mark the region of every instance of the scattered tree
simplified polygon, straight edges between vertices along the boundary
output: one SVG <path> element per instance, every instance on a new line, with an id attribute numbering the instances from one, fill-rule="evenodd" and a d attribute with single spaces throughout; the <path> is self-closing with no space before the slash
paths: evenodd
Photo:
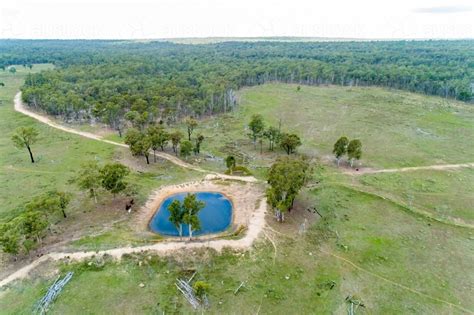
<path id="1" fill-rule="evenodd" d="M 362 155 L 362 144 L 360 140 L 356 139 L 349 141 L 349 143 L 347 149 L 348 159 L 349 157 L 351 167 L 353 167 L 353 164 L 354 160 L 360 160 L 360 159 Z"/>
<path id="2" fill-rule="evenodd" d="M 280 132 L 278 128 L 271 126 L 266 130 L 264 131 L 263 135 L 269 142 L 269 150 L 272 151 L 274 150 L 274 145 L 277 141 L 278 142 L 280 136 Z"/>
<path id="3" fill-rule="evenodd" d="M 94 202 L 97 203 L 97 193 L 101 185 L 101 178 L 100 167 L 96 161 L 90 161 L 92 162 L 87 162 L 81 165 L 80 171 L 77 175 L 72 181 L 75 182 L 80 189 L 88 191 L 91 198 L 94 198 Z"/>
<path id="4" fill-rule="evenodd" d="M 176 131 L 170 134 L 170 138 L 172 142 L 172 147 L 173 151 L 177 156 L 178 154 L 178 147 L 180 144 L 183 137 L 183 135 L 180 131 Z"/>
<path id="5" fill-rule="evenodd" d="M 174 224 L 178 231 L 180 238 L 182 238 L 182 227 L 184 215 L 185 211 L 183 206 L 179 200 L 175 200 L 168 206 L 168 210 L 170 214 L 169 221 Z"/>
<path id="6" fill-rule="evenodd" d="M 285 150 L 288 155 L 293 154 L 296 149 L 296 148 L 302 144 L 300 138 L 295 134 L 282 133 L 281 135 L 280 142 L 279 142 L 281 147 Z"/>
<path id="7" fill-rule="evenodd" d="M 284 215 L 287 211 L 291 211 L 295 198 L 300 190 L 306 182 L 309 171 L 309 165 L 305 160 L 300 158 L 280 157 L 271 167 L 268 174 L 268 184 L 270 185 L 266 193 L 268 202 L 274 210 L 277 219 L 280 223 L 284 221 Z"/>
<path id="8" fill-rule="evenodd" d="M 125 180 L 126 176 L 130 173 L 129 169 L 125 166 L 119 163 L 109 163 L 104 166 L 100 171 L 101 177 L 101 184 L 103 188 L 112 193 L 115 197 L 117 193 L 124 191 L 127 187 L 128 184 Z"/>
<path id="9" fill-rule="evenodd" d="M 200 152 L 201 145 L 204 140 L 204 136 L 202 134 L 198 134 L 196 137 L 195 142 L 195 146 L 194 148 L 195 154 L 199 154 Z"/>
<path id="10" fill-rule="evenodd" d="M 236 160 L 234 156 L 230 155 L 226 157 L 225 162 L 230 174 L 234 173 L 233 172 L 233 170 L 236 166 Z"/>
<path id="11" fill-rule="evenodd" d="M 156 152 L 160 147 L 163 152 L 165 147 L 170 138 L 170 135 L 166 132 L 162 126 L 151 126 L 147 128 L 147 134 L 151 142 L 151 147 L 153 151 L 154 155 L 154 160 L 156 163 Z"/>
<path id="12" fill-rule="evenodd" d="M 191 136 L 194 130 L 198 125 L 198 121 L 191 117 L 190 117 L 186 119 L 186 123 L 188 136 L 188 141 L 191 141 Z"/>
<path id="13" fill-rule="evenodd" d="M 16 72 L 16 68 L 12 66 L 10 67 L 9 68 L 9 72 L 13 74 L 17 73 Z"/>
<path id="14" fill-rule="evenodd" d="M 132 155 L 137 156 L 144 156 L 146 160 L 147 164 L 150 164 L 149 159 L 150 149 L 152 148 L 152 144 L 151 140 L 148 136 L 133 128 L 132 128 L 127 131 L 125 138 L 125 142 L 130 148 Z"/>
<path id="15" fill-rule="evenodd" d="M 187 140 L 185 140 L 181 143 L 180 148 L 180 155 L 185 158 L 187 158 L 190 154 L 191 156 L 192 149 L 193 151 L 193 146 L 191 142 Z"/>
<path id="16" fill-rule="evenodd" d="M 263 133 L 265 126 L 263 119 L 263 116 L 259 114 L 254 114 L 252 117 L 250 122 L 248 126 L 251 132 L 249 135 L 253 141 L 254 145 L 254 149 L 256 146 L 257 138 Z"/>
<path id="17" fill-rule="evenodd" d="M 183 218 L 183 223 L 188 224 L 189 234 L 189 238 L 191 241 L 193 231 L 200 230 L 200 221 L 198 217 L 199 211 L 205 207 L 205 203 L 201 201 L 197 200 L 196 194 L 188 194 L 184 199 L 183 204 L 184 213 Z"/>
<path id="18" fill-rule="evenodd" d="M 337 161 L 337 165 L 339 166 L 340 158 L 346 154 L 347 152 L 347 147 L 349 143 L 349 141 L 347 137 L 343 136 L 339 138 L 334 145 L 333 152 L 333 153 L 335 156 Z"/>
<path id="19" fill-rule="evenodd" d="M 31 144 L 32 146 L 37 140 L 39 134 L 37 130 L 35 128 L 31 127 L 21 127 L 16 130 L 15 134 L 13 134 L 12 139 L 12 140 L 17 148 L 26 148 L 28 151 L 30 156 L 31 162 L 31 163 L 35 163 L 35 162 L 31 148 Z"/>

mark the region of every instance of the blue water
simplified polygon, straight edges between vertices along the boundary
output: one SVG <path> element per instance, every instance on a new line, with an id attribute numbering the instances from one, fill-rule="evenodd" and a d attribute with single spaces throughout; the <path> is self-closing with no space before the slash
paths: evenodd
<path id="1" fill-rule="evenodd" d="M 198 214 L 201 224 L 201 229 L 193 232 L 193 236 L 215 233 L 224 231 L 229 227 L 232 221 L 232 204 L 226 197 L 219 193 L 207 192 L 198 192 L 196 195 L 197 199 L 205 202 L 205 206 Z M 149 226 L 153 232 L 169 236 L 179 236 L 178 230 L 169 220 L 169 215 L 168 206 L 176 199 L 182 202 L 187 193 L 179 193 L 171 196 L 164 200 L 150 222 Z M 183 236 L 189 236 L 188 225 L 183 224 Z"/>

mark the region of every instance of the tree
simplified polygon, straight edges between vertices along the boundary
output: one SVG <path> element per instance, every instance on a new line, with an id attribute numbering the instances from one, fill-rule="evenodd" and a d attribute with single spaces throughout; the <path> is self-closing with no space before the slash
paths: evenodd
<path id="1" fill-rule="evenodd" d="M 192 194 L 188 193 L 183 202 L 184 215 L 183 216 L 183 223 L 188 224 L 189 234 L 189 238 L 191 241 L 193 231 L 200 230 L 200 221 L 198 217 L 199 211 L 205 207 L 205 203 L 201 201 L 197 200 L 196 194 Z"/>
<path id="2" fill-rule="evenodd" d="M 293 154 L 296 149 L 296 148 L 302 144 L 300 138 L 295 134 L 282 133 L 280 140 L 280 146 L 285 150 L 288 155 Z"/>
<path id="3" fill-rule="evenodd" d="M 182 227 L 184 215 L 185 211 L 183 206 L 179 200 L 175 200 L 168 206 L 168 210 L 170 214 L 169 221 L 174 224 L 178 231 L 180 238 L 182 238 Z"/>
<path id="4" fill-rule="evenodd" d="M 191 141 L 191 136 L 194 130 L 198 125 L 198 121 L 191 117 L 188 117 L 185 122 L 187 127 L 188 139 L 188 141 Z"/>
<path id="5" fill-rule="evenodd" d="M 51 191 L 33 198 L 30 202 L 26 204 L 25 208 L 27 212 L 39 211 L 47 216 L 57 213 L 61 213 L 64 218 L 68 218 L 65 211 L 71 199 L 71 195 L 67 193 L 58 191 Z"/>
<path id="6" fill-rule="evenodd" d="M 253 141 L 254 145 L 254 149 L 256 146 L 257 138 L 263 133 L 265 126 L 263 119 L 263 116 L 259 114 L 254 114 L 251 119 L 249 126 L 250 132 L 251 130 L 250 136 Z"/>
<path id="7" fill-rule="evenodd" d="M 349 141 L 347 137 L 343 136 L 339 138 L 334 145 L 333 152 L 333 153 L 335 156 L 337 161 L 337 165 L 339 166 L 340 158 L 347 153 L 347 148 Z"/>
<path id="8" fill-rule="evenodd" d="M 198 134 L 196 137 L 195 142 L 195 146 L 194 148 L 195 154 L 199 154 L 200 152 L 201 145 L 204 139 L 204 136 L 202 134 Z"/>
<path id="9" fill-rule="evenodd" d="M 111 102 L 107 102 L 106 106 L 105 107 L 102 112 L 96 113 L 96 114 L 101 116 L 105 123 L 107 123 L 111 127 L 117 131 L 119 135 L 119 137 L 122 137 L 122 133 L 124 121 L 124 111 L 120 104 L 115 103 Z"/>
<path id="10" fill-rule="evenodd" d="M 127 188 L 128 184 L 125 180 L 126 176 L 130 173 L 129 169 L 125 166 L 119 163 L 109 163 L 104 166 L 100 171 L 101 177 L 101 184 L 103 188 L 112 193 L 115 197 L 117 193 L 119 193 L 123 191 Z"/>
<path id="11" fill-rule="evenodd" d="M 170 138 L 172 142 L 172 147 L 173 151 L 177 156 L 178 154 L 178 149 L 177 149 L 180 144 L 182 137 L 183 139 L 183 135 L 180 131 L 176 131 L 170 134 Z"/>
<path id="12" fill-rule="evenodd" d="M 349 157 L 351 167 L 353 167 L 354 158 L 355 159 L 359 161 L 362 155 L 362 144 L 360 140 L 356 139 L 349 141 L 349 143 L 347 149 L 348 159 Z"/>
<path id="13" fill-rule="evenodd" d="M 91 198 L 94 198 L 94 202 L 97 203 L 97 192 L 101 186 L 101 178 L 100 167 L 96 161 L 91 161 L 85 163 L 81 165 L 81 169 L 77 175 L 72 181 L 75 182 L 80 189 L 88 191 Z"/>
<path id="14" fill-rule="evenodd" d="M 45 234 L 46 229 L 49 227 L 49 223 L 47 219 L 47 213 L 37 210 L 29 210 L 24 213 L 20 216 L 21 222 L 20 220 L 21 226 L 21 233 L 27 238 L 33 238 L 36 242 L 41 244 L 41 241 Z"/>
<path id="15" fill-rule="evenodd" d="M 279 222 L 283 222 L 285 212 L 290 211 L 293 206 L 294 201 L 298 193 L 306 182 L 309 171 L 309 165 L 305 160 L 300 158 L 298 159 L 287 157 L 280 157 L 271 167 L 268 174 L 268 184 L 270 185 L 266 193 L 268 202 L 274 210 L 276 217 Z"/>
<path id="16" fill-rule="evenodd" d="M 147 128 L 147 134 L 151 142 L 151 147 L 153 151 L 154 155 L 154 160 L 156 163 L 156 152 L 160 147 L 163 152 L 165 147 L 170 138 L 170 135 L 166 132 L 162 126 L 151 126 Z"/>
<path id="17" fill-rule="evenodd" d="M 39 134 L 37 130 L 35 128 L 31 127 L 21 127 L 16 130 L 15 134 L 13 134 L 12 139 L 12 140 L 14 144 L 17 148 L 26 148 L 28 151 L 30 156 L 31 162 L 31 163 L 35 163 L 35 162 L 31 148 L 31 144 L 32 146 L 37 140 Z"/>
<path id="18" fill-rule="evenodd" d="M 152 146 L 151 139 L 145 134 L 131 127 L 127 132 L 125 136 L 125 142 L 130 148 L 132 155 L 137 156 L 144 156 L 146 160 L 147 164 L 150 164 L 149 159 L 150 150 Z"/>
<path id="19" fill-rule="evenodd" d="M 0 86 L 3 87 L 5 86 L 4 82 L 0 82 Z"/>
<path id="20" fill-rule="evenodd" d="M 191 153 L 193 149 L 193 146 L 191 142 L 187 140 L 185 140 L 181 143 L 180 148 L 180 155 L 185 158 L 187 158 Z"/>
<path id="21" fill-rule="evenodd" d="M 15 226 L 13 222 L 6 223 L 0 224 L 0 243 L 3 252 L 15 255 L 19 254 L 20 248 L 20 241 L 21 235 L 20 237 L 19 229 Z"/>
<path id="22" fill-rule="evenodd" d="M 269 142 L 269 150 L 272 151 L 274 150 L 274 145 L 277 141 L 278 142 L 280 136 L 280 132 L 278 128 L 271 126 L 266 130 L 264 131 L 263 135 Z"/>
<path id="23" fill-rule="evenodd" d="M 228 169 L 231 175 L 233 172 L 234 167 L 235 169 L 236 164 L 236 160 L 234 156 L 230 155 L 226 157 L 225 162 Z"/>
<path id="24" fill-rule="evenodd" d="M 12 66 L 9 67 L 9 72 L 13 74 L 17 73 L 16 72 L 16 68 Z"/>

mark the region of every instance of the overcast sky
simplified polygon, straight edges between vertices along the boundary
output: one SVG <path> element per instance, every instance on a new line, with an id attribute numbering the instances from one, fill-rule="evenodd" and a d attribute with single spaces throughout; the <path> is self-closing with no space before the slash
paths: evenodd
<path id="1" fill-rule="evenodd" d="M 288 36 L 362 38 L 474 38 L 474 14 L 472 1 L 458 0 L 412 0 L 408 1 L 360 0 L 231 0 L 126 0 L 52 0 L 39 1 L 27 0 L 0 0 L 0 38 L 38 38 L 137 39 L 191 37 L 233 37 Z"/>

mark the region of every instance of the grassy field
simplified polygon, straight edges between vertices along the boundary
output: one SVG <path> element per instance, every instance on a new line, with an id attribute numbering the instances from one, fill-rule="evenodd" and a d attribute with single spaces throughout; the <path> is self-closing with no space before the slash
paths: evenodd
<path id="1" fill-rule="evenodd" d="M 54 270 L 74 271 L 75 275 L 52 307 L 50 314 L 131 314 L 194 313 L 192 309 L 174 286 L 177 277 L 190 277 L 196 271 L 196 279 L 210 282 L 210 308 L 205 312 L 218 314 L 347 314 L 349 296 L 364 303 L 355 314 L 460 314 L 474 312 L 473 288 L 474 278 L 474 230 L 435 221 L 428 216 L 416 214 L 410 207 L 422 209 L 436 217 L 457 219 L 472 223 L 474 173 L 472 169 L 449 171 L 424 171 L 356 176 L 343 175 L 335 166 L 323 163 L 316 170 L 315 179 L 321 182 L 300 193 L 295 210 L 287 216 L 287 222 L 279 224 L 269 215 L 263 237 L 246 253 L 227 251 L 220 254 L 210 250 L 181 252 L 169 257 L 159 257 L 146 253 L 126 257 L 121 262 L 92 260 L 79 263 L 54 263 L 43 266 L 29 279 L 15 282 L 0 291 L 0 314 L 28 314 L 57 276 Z M 298 93 L 294 85 L 273 84 L 240 90 L 241 106 L 233 113 L 205 119 L 197 129 L 206 136 L 203 150 L 220 158 L 230 153 L 238 155 L 260 178 L 278 153 L 258 153 L 246 136 L 245 127 L 252 113 L 263 113 L 269 123 L 276 125 L 281 117 L 283 128 L 302 134 L 304 145 L 300 151 L 321 158 L 330 154 L 334 142 L 341 134 L 360 138 L 364 145 L 363 165 L 375 167 L 417 166 L 438 163 L 471 162 L 472 152 L 474 111 L 466 105 L 438 98 L 376 88 L 304 87 Z M 133 172 L 132 179 L 143 196 L 157 185 L 185 180 L 197 175 L 162 162 L 149 169 L 123 151 L 103 145 L 93 149 L 97 156 L 119 160 L 144 173 Z M 91 235 L 74 241 L 73 248 L 100 248 L 140 243 L 126 222 L 119 222 L 109 229 L 96 228 Z M 1 165 L 19 165 L 31 171 L 25 152 L 2 145 L 0 149 L 15 151 L 17 161 Z M 61 182 L 61 176 L 55 173 L 33 177 L 35 185 Z M 11 116 L 11 129 L 19 123 L 35 123 L 15 113 L 3 104 L 1 109 Z M 60 140 L 67 135 L 50 130 L 55 140 L 47 143 L 49 151 L 58 143 L 63 146 L 77 140 Z M 200 159 L 195 162 L 211 169 L 224 170 L 223 162 Z M 50 158 L 44 157 L 38 165 L 42 171 L 55 171 L 55 164 L 45 164 Z M 8 180 L 30 176 L 28 172 L 14 172 L 10 167 Z M 88 140 L 77 139 L 78 152 L 88 152 Z M 298 233 L 306 217 L 311 224 L 305 234 Z M 76 162 L 72 159 L 61 171 L 73 172 Z M 10 192 L 22 201 L 14 182 L 10 182 Z M 323 217 L 311 215 L 305 210 L 315 206 Z M 70 150 L 57 152 L 57 156 L 68 158 Z M 15 204 L 14 197 L 2 194 L 2 198 Z M 246 284 L 236 295 L 234 291 L 243 280 Z M 77 220 L 91 219 L 89 211 Z M 2 144 L 10 142 L 1 137 Z M 93 205 L 89 199 L 84 204 Z M 13 213 L 13 207 L 5 213 Z"/>
<path id="2" fill-rule="evenodd" d="M 474 224 L 474 170 L 469 168 L 449 171 L 419 171 L 402 173 L 380 174 L 364 175 L 360 180 L 361 184 L 376 190 L 386 196 L 398 199 L 404 204 L 425 210 L 436 216 L 443 218 L 452 218 L 458 221 Z"/>
<path id="3" fill-rule="evenodd" d="M 303 144 L 299 151 L 314 156 L 326 157 L 331 155 L 333 144 L 340 136 L 345 135 L 351 139 L 358 138 L 363 142 L 362 165 L 378 168 L 417 166 L 436 164 L 471 162 L 474 152 L 474 123 L 474 108 L 464 103 L 395 90 L 389 90 L 375 87 L 361 88 L 353 88 L 336 86 L 324 87 L 312 87 L 304 86 L 297 92 L 296 85 L 278 84 L 267 84 L 260 86 L 244 89 L 239 92 L 240 104 L 239 108 L 231 114 L 207 119 L 201 130 L 209 140 L 204 145 L 204 149 L 216 155 L 223 156 L 228 153 L 246 156 L 250 165 L 268 164 L 273 158 L 266 153 L 260 156 L 259 150 L 254 150 L 248 139 L 246 127 L 252 115 L 258 113 L 263 115 L 268 125 L 278 126 L 281 119 L 282 129 L 297 133 L 301 136 Z"/>
<path id="4" fill-rule="evenodd" d="M 54 230 L 66 239 L 75 233 L 75 239 L 79 234 L 93 235 L 74 243 L 81 248 L 108 247 L 138 242 L 125 222 L 115 224 L 102 236 L 101 231 L 110 222 L 125 218 L 124 204 L 120 198 L 113 201 L 107 193 L 100 200 L 99 204 L 94 204 L 83 192 L 79 192 L 76 186 L 68 182 L 76 173 L 84 161 L 96 160 L 100 163 L 119 161 L 129 166 L 132 170 L 129 181 L 137 192 L 138 207 L 144 202 L 151 191 L 161 186 L 184 181 L 199 176 L 195 172 L 184 170 L 167 161 L 160 161 L 149 166 L 145 165 L 144 160 L 131 157 L 127 149 L 84 138 L 57 130 L 14 111 L 13 106 L 13 98 L 21 85 L 27 73 L 48 69 L 52 65 L 35 65 L 31 70 L 22 66 L 16 67 L 17 71 L 14 75 L 8 71 L 0 71 L 0 82 L 5 82 L 5 87 L 0 88 L 0 205 L 0 222 L 9 220 L 22 211 L 22 206 L 35 196 L 54 189 L 73 193 L 74 197 L 69 210 L 70 217 L 54 226 Z M 39 140 L 32 148 L 38 163 L 31 164 L 27 151 L 15 148 L 11 140 L 11 136 L 16 128 L 22 126 L 33 126 L 40 132 Z"/>
<path id="5" fill-rule="evenodd" d="M 271 228 L 278 231 L 266 230 L 265 234 L 275 242 L 275 249 L 267 239 L 257 243 L 252 251 L 243 254 L 230 252 L 219 255 L 205 250 L 171 257 L 157 257 L 147 254 L 130 257 L 120 263 L 108 262 L 97 270 L 86 263 L 59 266 L 63 272 L 74 270 L 76 275 L 52 308 L 51 314 L 103 314 L 107 313 L 124 314 L 191 313 L 192 309 L 173 286 L 177 277 L 188 277 L 196 270 L 198 278 L 211 284 L 209 313 L 254 314 L 308 314 L 346 314 L 348 306 L 346 296 L 352 296 L 366 305 L 356 313 L 381 314 L 459 314 L 464 312 L 446 303 L 473 310 L 472 291 L 473 273 L 468 271 L 474 262 L 471 232 L 414 217 L 389 202 L 336 186 L 328 185 L 306 193 L 304 197 L 316 204 L 325 218 L 312 226 L 305 236 L 300 236 L 291 220 L 282 227 L 270 220 Z M 6 314 L 26 314 L 54 279 L 45 269 L 40 278 L 18 282 L 2 293 L 0 308 Z M 232 292 L 245 280 L 245 286 L 237 295 Z"/>

